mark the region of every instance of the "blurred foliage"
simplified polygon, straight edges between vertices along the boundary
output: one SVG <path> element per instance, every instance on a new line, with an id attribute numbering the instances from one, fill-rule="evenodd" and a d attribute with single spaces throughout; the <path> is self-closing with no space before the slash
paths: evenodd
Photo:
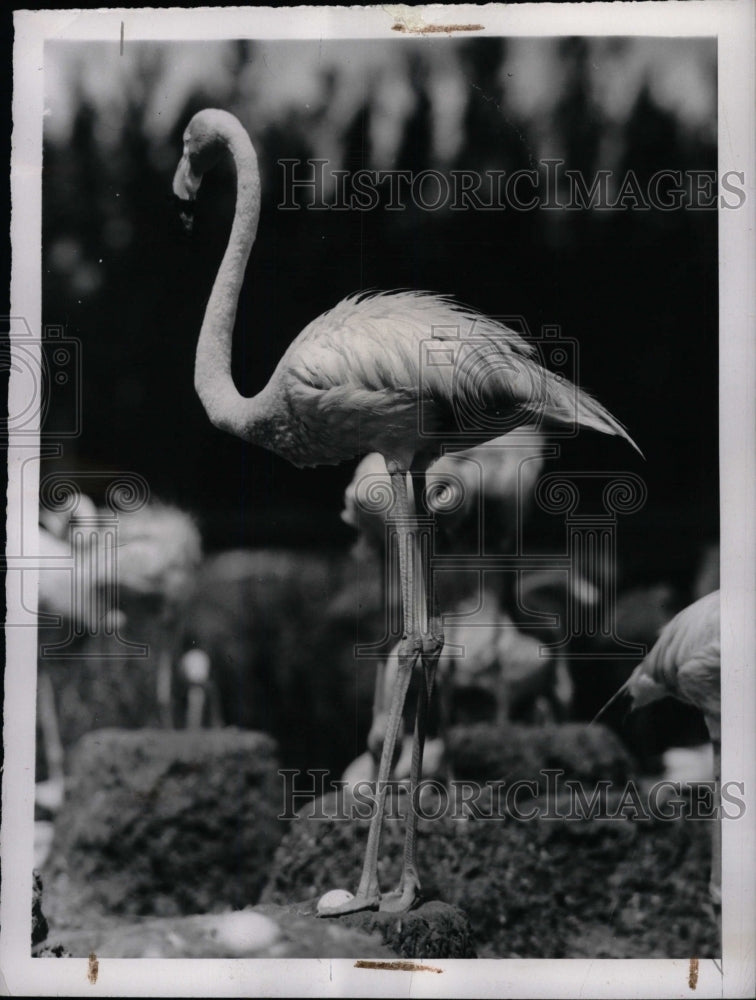
<path id="1" fill-rule="evenodd" d="M 234 365 L 237 382 L 245 394 L 261 389 L 286 345 L 308 321 L 346 294 L 364 288 L 419 287 L 449 293 L 494 316 L 523 315 L 535 335 L 548 322 L 579 343 L 579 383 L 592 391 L 625 423 L 647 457 L 643 463 L 617 442 L 588 434 L 562 444 L 563 468 L 630 469 L 644 475 L 650 491 L 646 509 L 621 526 L 643 538 L 642 553 L 627 555 L 688 576 L 703 537 L 718 533 L 717 211 L 472 211 L 424 211 L 409 203 L 405 211 L 282 211 L 282 159 L 325 158 L 330 169 L 530 170 L 546 158 L 558 158 L 590 179 L 600 170 L 612 170 L 612 184 L 632 169 L 642 185 L 658 170 L 716 170 L 716 47 L 709 39 L 598 38 L 453 40 L 435 37 L 418 40 L 323 42 L 131 43 L 120 57 L 116 46 L 103 43 L 49 43 L 46 54 L 46 101 L 43 189 L 43 320 L 60 324 L 83 344 L 84 416 L 82 437 L 67 446 L 60 467 L 128 469 L 145 475 L 156 494 L 200 514 L 208 548 L 255 544 L 314 544 L 347 540 L 337 514 L 351 468 L 299 471 L 212 428 L 194 394 L 192 376 L 195 339 L 234 211 L 233 172 L 229 165 L 208 174 L 198 204 L 193 239 L 182 233 L 170 193 L 185 121 L 204 105 L 233 110 L 249 129 L 260 158 L 264 197 L 259 232 L 239 306 Z M 48 430 L 65 420 L 52 402 Z"/>

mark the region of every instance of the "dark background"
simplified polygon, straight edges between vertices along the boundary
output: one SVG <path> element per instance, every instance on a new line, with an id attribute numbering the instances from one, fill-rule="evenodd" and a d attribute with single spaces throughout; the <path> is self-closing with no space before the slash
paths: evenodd
<path id="1" fill-rule="evenodd" d="M 633 169 L 642 187 L 656 170 L 716 170 L 716 45 L 701 39 L 432 40 L 328 43 L 313 62 L 313 43 L 246 43 L 204 46 L 130 44 L 122 57 L 116 44 L 48 44 L 45 80 L 51 111 L 46 121 L 43 186 L 43 319 L 82 341 L 84 399 L 83 432 L 47 470 L 130 470 L 146 477 L 154 496 L 177 503 L 198 515 L 208 551 L 239 546 L 344 547 L 353 537 L 337 516 L 353 465 L 303 471 L 212 428 L 193 390 L 192 372 L 197 333 L 234 212 L 233 172 L 226 165 L 207 175 L 198 201 L 193 237 L 183 234 L 170 191 L 185 122 L 202 106 L 222 106 L 234 112 L 250 130 L 261 164 L 264 205 L 239 307 L 234 358 L 236 382 L 246 395 L 262 388 L 287 344 L 306 323 L 347 294 L 365 288 L 422 288 L 447 293 L 493 316 L 522 315 L 535 336 L 543 324 L 556 324 L 579 344 L 579 380 L 624 423 L 645 454 L 644 462 L 619 440 L 588 433 L 566 443 L 550 469 L 634 470 L 649 487 L 645 508 L 620 522 L 620 552 L 627 578 L 689 581 L 704 542 L 718 536 L 717 211 L 420 211 L 280 211 L 283 159 L 328 155 L 334 168 L 517 170 L 556 156 L 591 180 L 601 168 L 620 178 Z M 444 143 L 434 122 L 436 112 L 461 107 L 456 141 Z M 46 429 L 66 426 L 69 400 L 53 396 Z M 378 127 L 398 130 L 389 163 L 374 145 Z"/>

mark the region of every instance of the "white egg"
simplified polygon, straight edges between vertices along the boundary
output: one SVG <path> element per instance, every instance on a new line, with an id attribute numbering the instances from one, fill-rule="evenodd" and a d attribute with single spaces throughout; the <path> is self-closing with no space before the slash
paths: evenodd
<path id="1" fill-rule="evenodd" d="M 354 898 L 354 894 L 344 889 L 336 889 L 328 892 L 323 895 L 318 902 L 317 907 L 317 912 L 320 913 L 327 909 L 338 906 Z"/>

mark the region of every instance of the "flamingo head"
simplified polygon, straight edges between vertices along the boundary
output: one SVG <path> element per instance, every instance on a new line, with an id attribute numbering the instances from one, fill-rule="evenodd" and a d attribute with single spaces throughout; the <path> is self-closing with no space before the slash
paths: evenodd
<path id="1" fill-rule="evenodd" d="M 193 218 L 191 204 L 196 198 L 204 173 L 213 168 L 228 145 L 229 120 L 236 121 L 229 113 L 218 109 L 205 109 L 195 114 L 188 124 L 183 135 L 183 153 L 173 178 L 173 193 L 182 203 L 180 214 L 183 223 L 187 231 L 191 231 Z"/>

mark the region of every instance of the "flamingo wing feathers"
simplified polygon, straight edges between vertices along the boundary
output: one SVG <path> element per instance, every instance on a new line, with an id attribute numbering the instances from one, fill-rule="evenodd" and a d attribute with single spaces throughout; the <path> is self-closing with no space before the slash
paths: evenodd
<path id="1" fill-rule="evenodd" d="M 338 462 L 375 449 L 408 465 L 418 452 L 440 453 L 442 443 L 451 449 L 466 432 L 490 439 L 526 423 L 544 422 L 546 426 L 582 425 L 628 438 L 624 429 L 601 405 L 567 381 L 556 377 L 536 362 L 535 348 L 514 330 L 440 295 L 424 292 L 390 292 L 350 296 L 309 324 L 286 350 L 271 380 L 270 391 L 286 402 L 287 419 L 298 421 L 298 431 L 310 446 L 306 464 Z M 315 435 L 317 456 L 311 454 Z M 469 440 L 458 447 L 470 447 Z"/>

